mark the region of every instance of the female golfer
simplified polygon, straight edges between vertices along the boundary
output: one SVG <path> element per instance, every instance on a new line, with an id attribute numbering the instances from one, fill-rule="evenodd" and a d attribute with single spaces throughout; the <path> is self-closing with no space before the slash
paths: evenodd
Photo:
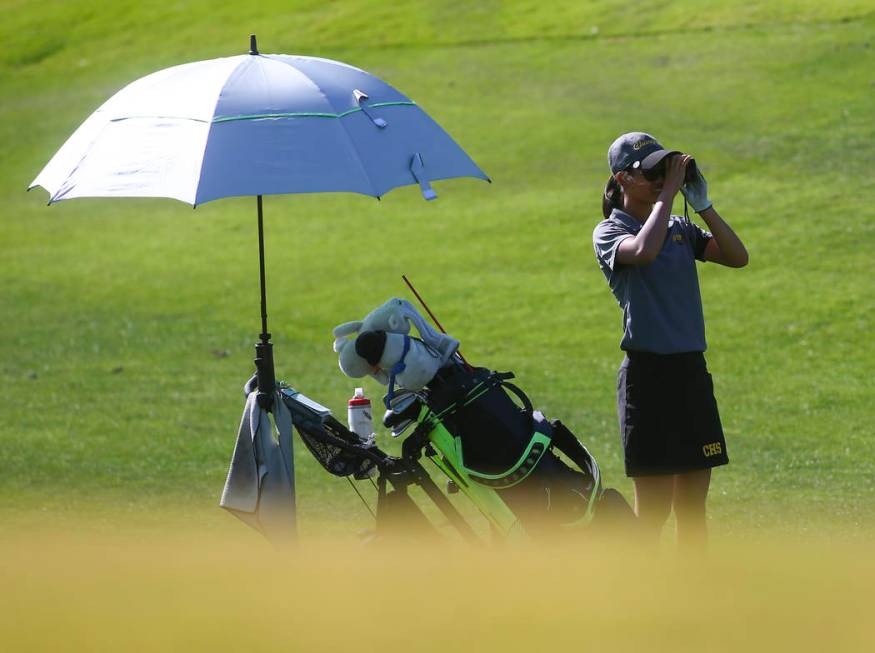
<path id="1" fill-rule="evenodd" d="M 664 149 L 650 134 L 635 132 L 622 135 L 613 142 L 607 155 L 612 174 L 605 188 L 603 203 L 604 220 L 594 229 L 593 242 L 598 262 L 623 312 L 623 335 L 620 347 L 626 353 L 619 370 L 617 406 L 627 475 L 634 479 L 635 511 L 644 533 L 656 542 L 672 507 L 676 516 L 678 545 L 683 548 L 702 548 L 706 540 L 706 501 L 712 468 L 729 462 L 711 379 L 703 354 L 706 348 L 703 313 L 695 261 L 710 261 L 738 269 L 749 262 L 745 246 L 709 202 L 706 183 L 690 155 Z M 705 231 L 682 216 L 671 215 L 672 204 L 679 190 L 709 228 Z"/>

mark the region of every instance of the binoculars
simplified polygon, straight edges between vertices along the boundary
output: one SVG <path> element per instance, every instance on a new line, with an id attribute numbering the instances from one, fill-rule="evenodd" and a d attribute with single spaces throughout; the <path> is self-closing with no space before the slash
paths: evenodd
<path id="1" fill-rule="evenodd" d="M 695 159 L 690 159 L 687 164 L 685 172 L 684 185 L 689 184 L 694 182 L 699 178 L 699 173 L 697 165 Z"/>
<path id="2" fill-rule="evenodd" d="M 642 169 L 642 173 L 647 180 L 652 181 L 665 177 L 667 162 L 674 156 L 680 155 L 669 155 L 662 159 L 655 167 L 648 170 Z M 695 159 L 690 159 L 687 164 L 685 172 L 684 185 L 691 183 L 696 181 L 699 175 L 698 169 L 696 164 Z"/>

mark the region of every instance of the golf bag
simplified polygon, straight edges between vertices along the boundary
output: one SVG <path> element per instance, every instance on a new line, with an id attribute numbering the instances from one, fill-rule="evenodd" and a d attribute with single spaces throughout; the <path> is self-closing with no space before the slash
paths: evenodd
<path id="1" fill-rule="evenodd" d="M 548 421 L 532 404 L 523 391 L 509 381 L 514 375 L 465 366 L 458 357 L 445 367 L 419 392 L 398 392 L 384 418 L 384 425 L 400 435 L 413 428 L 401 443 L 401 456 L 390 456 L 375 445 L 367 446 L 324 408 L 288 387 L 280 392 L 304 444 L 325 469 L 333 475 L 365 480 L 377 470 L 377 533 L 430 528 L 427 520 L 406 491 L 412 484 L 422 489 L 449 521 L 466 539 L 477 540 L 475 532 L 419 462 L 424 458 L 432 462 L 447 479 L 448 492 L 462 491 L 474 504 L 500 538 L 521 532 L 536 537 L 598 522 L 630 520 L 632 511 L 619 493 L 603 487 L 598 463 L 568 428 L 558 420 Z M 571 464 L 559 457 L 560 451 Z"/>
<path id="2" fill-rule="evenodd" d="M 515 375 L 470 366 L 458 353 L 459 341 L 432 328 L 409 302 L 393 297 L 360 320 L 338 325 L 333 332 L 340 368 L 348 376 L 357 378 L 369 375 L 386 386 L 384 425 L 398 438 L 413 428 L 402 440 L 400 457 L 388 455 L 370 440 L 364 441 L 333 417 L 329 410 L 287 387 L 280 393 L 307 448 L 327 471 L 335 475 L 365 480 L 377 470 L 377 532 L 385 531 L 392 522 L 425 524 L 425 517 L 406 492 L 411 485 L 419 486 L 464 537 L 475 538 L 474 531 L 422 466 L 421 459 L 430 460 L 447 479 L 447 492 L 463 492 L 487 519 L 494 533 L 504 536 L 520 531 L 533 535 L 584 526 L 594 521 L 631 518 L 631 509 L 619 493 L 603 487 L 598 464 L 578 438 L 559 420 L 549 421 L 511 380 Z M 420 338 L 410 335 L 411 327 L 417 328 Z"/>

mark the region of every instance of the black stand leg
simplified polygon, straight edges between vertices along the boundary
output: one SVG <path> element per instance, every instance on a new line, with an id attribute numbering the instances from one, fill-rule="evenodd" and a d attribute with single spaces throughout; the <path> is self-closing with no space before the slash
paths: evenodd
<path id="1" fill-rule="evenodd" d="M 470 543 L 478 543 L 479 539 L 474 531 L 461 514 L 437 486 L 422 466 L 417 463 L 415 468 L 417 476 L 417 481 L 419 485 L 432 500 L 444 515 L 463 537 Z"/>
<path id="2" fill-rule="evenodd" d="M 379 537 L 394 539 L 406 538 L 425 539 L 438 537 L 438 533 L 431 523 L 408 494 L 406 480 L 395 479 L 392 483 L 392 490 L 388 489 L 385 477 L 381 475 L 378 481 L 378 494 L 376 518 L 376 532 Z"/>

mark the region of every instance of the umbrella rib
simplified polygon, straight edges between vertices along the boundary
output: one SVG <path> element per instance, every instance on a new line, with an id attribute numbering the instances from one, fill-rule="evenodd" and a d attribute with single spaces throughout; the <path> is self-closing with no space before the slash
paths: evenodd
<path id="1" fill-rule="evenodd" d="M 83 148 L 83 153 L 73 167 L 69 171 L 53 193 L 50 190 L 50 197 L 48 203 L 50 205 L 55 202 L 64 199 L 64 196 L 72 190 L 73 186 L 68 186 L 69 181 L 82 165 L 83 161 L 88 157 L 90 147 L 97 139 L 100 134 L 107 128 L 105 124 L 100 130 L 95 133 L 88 148 Z M 100 107 L 91 115 L 95 115 L 103 109 Z"/>
<path id="2" fill-rule="evenodd" d="M 123 116 L 110 119 L 109 122 L 120 122 L 128 120 L 146 119 L 157 120 L 173 120 L 198 122 L 207 124 L 214 122 L 210 120 L 188 116 L 151 115 L 131 115 L 129 116 Z"/>
<path id="3" fill-rule="evenodd" d="M 339 123 L 347 135 L 350 148 L 355 155 L 356 158 L 364 175 L 371 186 L 375 197 L 380 198 L 380 192 L 376 187 L 353 140 L 344 120 L 339 120 Z"/>

